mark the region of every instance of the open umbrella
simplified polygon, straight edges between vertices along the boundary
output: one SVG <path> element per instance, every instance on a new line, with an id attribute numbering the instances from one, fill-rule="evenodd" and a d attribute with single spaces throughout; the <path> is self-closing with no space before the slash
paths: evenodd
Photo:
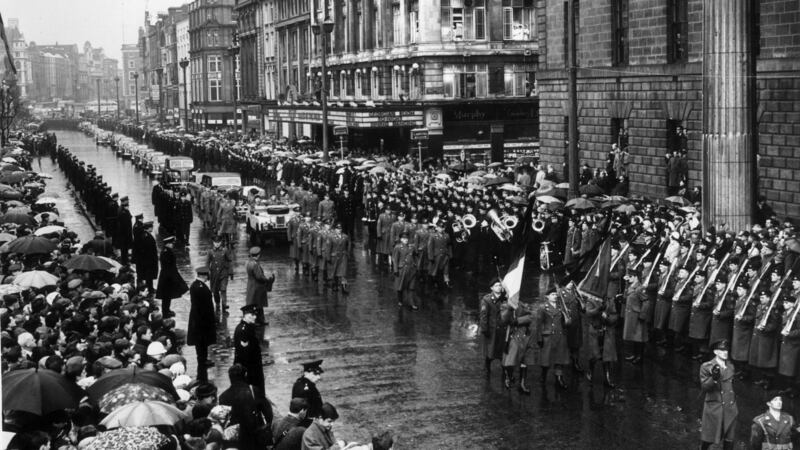
<path id="1" fill-rule="evenodd" d="M 18 164 L 18 161 L 15 159 L 11 157 L 3 157 L 0 161 L 11 164 Z"/>
<path id="2" fill-rule="evenodd" d="M 790 238 L 785 241 L 785 244 L 788 250 L 793 252 L 796 253 L 800 253 L 800 241 L 797 240 L 799 239 L 794 238 Z"/>
<path id="3" fill-rule="evenodd" d="M 465 161 L 463 162 L 452 163 L 449 167 L 450 171 L 451 170 L 463 172 L 470 172 L 475 170 L 476 166 L 470 162 Z"/>
<path id="4" fill-rule="evenodd" d="M 134 402 L 151 401 L 158 401 L 166 403 L 174 403 L 174 398 L 161 388 L 141 383 L 130 383 L 118 387 L 108 392 L 101 397 L 98 403 L 101 412 L 107 414 L 123 406 Z"/>
<path id="5" fill-rule="evenodd" d="M 579 187 L 579 192 L 588 196 L 599 195 L 603 194 L 603 190 L 598 185 L 594 184 L 587 184 Z"/>
<path id="6" fill-rule="evenodd" d="M 28 175 L 24 172 L 20 172 L 0 171 L 0 182 L 4 183 L 8 183 L 12 184 L 19 183 L 28 178 Z"/>
<path id="7" fill-rule="evenodd" d="M 2 401 L 4 410 L 24 411 L 41 416 L 56 411 L 67 409 L 73 409 L 77 407 L 84 393 L 74 382 L 69 380 L 59 373 L 48 370 L 41 370 L 37 368 L 14 370 L 2 375 Z"/>
<path id="8" fill-rule="evenodd" d="M 520 196 L 514 196 L 507 199 L 514 204 L 520 206 L 524 206 L 528 204 L 528 200 Z"/>
<path id="9" fill-rule="evenodd" d="M 43 214 L 48 214 L 48 217 L 50 221 L 55 221 L 60 219 L 60 218 L 55 212 L 51 211 L 47 211 L 34 215 L 34 219 L 37 223 L 41 223 L 43 219 Z"/>
<path id="10" fill-rule="evenodd" d="M 85 254 L 81 254 L 73 257 L 66 261 L 62 266 L 68 269 L 88 271 L 102 270 L 105 271 L 112 269 L 113 265 L 97 256 Z"/>
<path id="11" fill-rule="evenodd" d="M 664 199 L 667 202 L 678 205 L 679 206 L 691 206 L 692 204 L 689 200 L 681 196 L 671 196 Z"/>
<path id="12" fill-rule="evenodd" d="M 512 192 L 522 192 L 523 190 L 520 186 L 509 183 L 505 183 L 499 188 L 502 190 Z"/>
<path id="13" fill-rule="evenodd" d="M 472 172 L 468 175 L 471 177 L 480 177 L 486 175 L 487 171 L 486 173 L 484 170 L 477 170 Z"/>
<path id="14" fill-rule="evenodd" d="M 563 204 L 563 201 L 555 197 L 547 195 L 542 195 L 544 196 L 537 196 L 537 201 L 547 204 L 556 203 Z"/>
<path id="15" fill-rule="evenodd" d="M 495 168 L 502 167 L 503 165 L 503 163 L 499 162 L 493 162 L 488 165 L 489 168 Z"/>
<path id="16" fill-rule="evenodd" d="M 0 242 L 2 243 L 9 242 L 14 240 L 18 237 L 14 235 L 9 233 L 0 233 Z"/>
<path id="17" fill-rule="evenodd" d="M 57 284 L 59 280 L 59 278 L 45 271 L 34 270 L 32 271 L 23 272 L 16 276 L 13 283 L 19 286 L 27 288 L 36 288 L 38 289 L 47 286 L 53 286 Z"/>
<path id="18" fill-rule="evenodd" d="M 122 427 L 143 427 L 163 425 L 173 425 L 178 422 L 184 417 L 181 411 L 174 406 L 164 402 L 158 401 L 136 401 L 120 407 L 113 411 L 101 421 L 101 424 L 110 429 Z"/>
<path id="19" fill-rule="evenodd" d="M 6 212 L 6 214 L 22 214 L 26 215 L 30 213 L 30 207 L 26 205 L 22 205 L 20 206 L 16 206 L 12 208 L 9 208 Z"/>
<path id="20" fill-rule="evenodd" d="M 0 171 L 5 172 L 22 172 L 25 170 L 16 163 L 9 163 L 5 162 L 2 164 L 0 164 Z"/>
<path id="21" fill-rule="evenodd" d="M 54 197 L 40 197 L 36 202 L 36 204 L 56 204 L 59 200 Z"/>
<path id="22" fill-rule="evenodd" d="M 28 225 L 30 226 L 35 225 L 35 221 L 33 217 L 25 213 L 18 213 L 10 212 L 0 216 L 0 223 L 15 223 L 19 225 Z"/>
<path id="23" fill-rule="evenodd" d="M 99 378 L 86 390 L 89 397 L 93 402 L 97 403 L 103 395 L 120 386 L 131 383 L 141 383 L 160 388 L 177 400 L 178 396 L 170 378 L 158 372 L 154 371 L 143 370 L 135 366 L 129 366 L 128 368 L 116 369 L 104 374 Z"/>
<path id="24" fill-rule="evenodd" d="M 107 270 L 113 273 L 117 273 L 120 267 L 121 269 L 122 265 L 122 264 L 115 260 L 114 259 L 103 256 L 99 256 L 100 259 L 106 262 L 112 266 L 112 267 Z"/>
<path id="25" fill-rule="evenodd" d="M 566 207 L 571 208 L 578 210 L 582 210 L 591 209 L 596 207 L 594 203 L 593 203 L 587 199 L 582 197 L 578 197 L 570 200 L 566 203 Z"/>
<path id="26" fill-rule="evenodd" d="M 376 167 L 372 167 L 369 171 L 369 173 L 373 175 L 380 174 L 384 174 L 386 173 L 386 169 L 384 167 L 378 166 L 374 166 Z"/>
<path id="27" fill-rule="evenodd" d="M 10 295 L 19 293 L 25 290 L 23 287 L 12 284 L 0 284 L 0 298 L 4 295 Z"/>
<path id="28" fill-rule="evenodd" d="M 53 178 L 51 174 L 41 172 L 36 174 L 39 177 L 45 179 L 51 179 Z"/>
<path id="29" fill-rule="evenodd" d="M 414 169 L 414 164 L 410 163 L 405 163 L 407 164 L 400 165 L 399 168 L 400 170 L 404 170 L 413 171 Z"/>
<path id="30" fill-rule="evenodd" d="M 50 234 L 56 233 L 57 234 L 62 232 L 66 229 L 64 227 L 55 225 L 49 225 L 35 230 L 34 235 L 39 236 L 44 236 Z"/>
<path id="31" fill-rule="evenodd" d="M 615 208 L 614 211 L 621 212 L 627 214 L 631 214 L 635 212 L 637 208 L 632 205 L 628 204 L 624 204 Z"/>
<path id="32" fill-rule="evenodd" d="M 21 192 L 14 190 L 6 190 L 4 191 L 0 191 L 0 199 L 7 200 L 18 200 L 22 199 L 23 195 Z"/>
<path id="33" fill-rule="evenodd" d="M 512 181 L 504 177 L 500 177 L 488 178 L 487 176 L 487 181 L 483 184 L 488 187 L 498 185 L 502 185 L 506 183 L 510 183 Z"/>
<path id="34" fill-rule="evenodd" d="M 466 182 L 470 184 L 474 184 L 483 185 L 485 181 L 484 179 L 479 176 L 471 176 L 467 178 L 466 177 Z"/>
<path id="35" fill-rule="evenodd" d="M 42 237 L 29 235 L 18 238 L 4 245 L 5 252 L 21 253 L 26 255 L 37 254 L 45 254 L 49 253 L 56 248 L 56 244 L 48 239 Z"/>
<path id="36" fill-rule="evenodd" d="M 84 448 L 87 450 L 151 450 L 161 448 L 169 443 L 169 438 L 152 427 L 123 427 L 100 433 Z"/>
<path id="37" fill-rule="evenodd" d="M 534 163 L 538 161 L 538 157 L 537 156 L 529 155 L 525 155 L 518 157 L 515 162 L 517 165 L 521 165 L 528 164 L 532 162 Z"/>
<path id="38" fill-rule="evenodd" d="M 445 181 L 450 181 L 451 179 L 450 175 L 446 173 L 440 173 L 435 175 L 435 178 Z"/>

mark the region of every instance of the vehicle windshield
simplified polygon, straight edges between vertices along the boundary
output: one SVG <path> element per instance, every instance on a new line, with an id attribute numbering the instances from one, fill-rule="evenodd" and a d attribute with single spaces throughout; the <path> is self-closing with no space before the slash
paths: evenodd
<path id="1" fill-rule="evenodd" d="M 193 161 L 191 160 L 170 160 L 168 164 L 171 170 L 172 169 L 192 169 L 193 167 Z"/>
<path id="2" fill-rule="evenodd" d="M 218 177 L 216 178 L 212 178 L 211 183 L 212 186 L 241 186 L 241 180 L 237 177 Z"/>

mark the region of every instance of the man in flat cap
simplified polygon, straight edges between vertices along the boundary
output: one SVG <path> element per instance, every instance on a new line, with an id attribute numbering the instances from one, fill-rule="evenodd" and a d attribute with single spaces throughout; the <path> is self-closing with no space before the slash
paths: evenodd
<path id="1" fill-rule="evenodd" d="M 257 313 L 260 308 L 256 305 L 246 305 L 241 308 L 242 314 L 242 320 L 235 329 L 233 337 L 234 343 L 234 364 L 240 364 L 246 369 L 245 380 L 252 386 L 257 398 L 265 398 L 265 392 L 263 368 L 261 353 L 260 342 L 256 334 L 256 321 Z"/>
<path id="2" fill-rule="evenodd" d="M 706 450 L 713 444 L 723 443 L 723 449 L 732 449 L 736 431 L 736 423 L 738 412 L 733 386 L 734 374 L 734 364 L 728 359 L 729 345 L 728 340 L 722 340 L 714 343 L 712 347 L 714 358 L 702 364 L 699 371 L 700 384 L 705 396 L 702 418 L 701 435 L 701 449 Z"/>
<path id="3" fill-rule="evenodd" d="M 321 368 L 322 360 L 316 360 L 308 362 L 302 364 L 303 368 L 303 375 L 295 381 L 292 390 L 292 398 L 302 398 L 306 400 L 308 404 L 308 409 L 306 417 L 305 426 L 308 426 L 312 420 L 320 415 L 323 402 L 321 395 L 315 384 L 320 380 L 321 374 L 325 371 Z"/>
<path id="4" fill-rule="evenodd" d="M 208 347 L 216 343 L 216 318 L 214 312 L 214 305 L 211 291 L 207 283 L 209 272 L 208 267 L 200 267 L 196 269 L 197 277 L 190 287 L 190 298 L 191 304 L 187 332 L 187 345 L 195 346 L 196 350 L 198 371 L 197 379 L 202 382 L 208 381 L 207 368 L 215 365 L 208 358 Z"/>

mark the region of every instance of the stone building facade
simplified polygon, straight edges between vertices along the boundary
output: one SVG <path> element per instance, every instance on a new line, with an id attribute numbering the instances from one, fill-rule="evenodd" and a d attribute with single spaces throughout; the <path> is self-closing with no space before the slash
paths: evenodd
<path id="1" fill-rule="evenodd" d="M 725 8 L 730 17 L 724 23 L 741 21 L 743 37 L 747 36 L 745 59 L 752 60 L 755 80 L 752 98 L 743 105 L 753 109 L 753 159 L 758 159 L 752 192 L 749 196 L 764 195 L 780 216 L 800 217 L 800 107 L 800 2 L 784 0 L 738 0 L 728 3 L 709 0 L 576 0 L 577 46 L 577 85 L 580 162 L 603 168 L 612 143 L 627 143 L 631 155 L 630 176 L 632 193 L 662 198 L 666 192 L 665 155 L 670 148 L 685 147 L 689 168 L 689 186 L 703 186 L 704 113 L 726 96 L 704 99 L 703 92 L 710 89 L 708 76 L 704 77 L 703 39 L 712 7 Z M 567 1 L 535 0 L 540 58 L 537 75 L 540 98 L 540 126 L 541 154 L 543 162 L 561 165 L 566 161 L 568 108 L 567 95 L 566 46 Z M 741 180 L 740 186 L 749 186 L 749 180 Z M 685 137 L 680 136 L 679 127 L 685 130 Z M 737 196 L 736 190 L 724 195 Z"/>

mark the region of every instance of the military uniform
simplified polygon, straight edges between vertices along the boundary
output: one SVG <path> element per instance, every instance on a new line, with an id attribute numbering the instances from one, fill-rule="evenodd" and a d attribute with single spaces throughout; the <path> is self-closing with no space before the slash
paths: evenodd
<path id="1" fill-rule="evenodd" d="M 235 328 L 233 337 L 234 343 L 234 364 L 241 364 L 246 370 L 246 380 L 252 387 L 257 396 L 264 397 L 265 390 L 263 368 L 260 344 L 260 340 L 257 336 L 256 331 L 256 325 L 242 320 Z M 258 305 L 247 305 L 241 309 L 253 314 L 257 314 Z"/>
<path id="2" fill-rule="evenodd" d="M 792 438 L 798 432 L 795 428 L 795 422 L 792 416 L 781 411 L 776 419 L 769 411 L 754 418 L 751 428 L 750 441 L 750 448 L 754 449 L 769 450 L 791 450 L 793 447 Z"/>
<path id="3" fill-rule="evenodd" d="M 699 371 L 700 385 L 705 397 L 703 408 L 701 426 L 701 440 L 710 443 L 719 443 L 723 440 L 733 441 L 736 435 L 736 426 L 738 411 L 735 394 L 733 389 L 734 367 L 733 363 L 728 361 L 724 368 L 720 367 L 719 379 L 715 380 L 713 374 L 713 367 L 718 365 L 716 358 L 702 364 Z"/>

